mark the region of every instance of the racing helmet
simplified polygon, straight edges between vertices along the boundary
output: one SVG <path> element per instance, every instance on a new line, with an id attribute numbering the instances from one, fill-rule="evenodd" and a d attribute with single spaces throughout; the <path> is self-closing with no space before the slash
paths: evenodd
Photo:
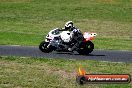
<path id="1" fill-rule="evenodd" d="M 69 29 L 73 28 L 73 22 L 72 21 L 68 21 L 67 23 L 66 21 L 65 28 L 65 29 Z"/>

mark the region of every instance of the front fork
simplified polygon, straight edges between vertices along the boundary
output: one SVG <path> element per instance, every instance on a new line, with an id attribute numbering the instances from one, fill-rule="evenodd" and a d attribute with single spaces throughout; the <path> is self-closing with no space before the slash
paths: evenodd
<path id="1" fill-rule="evenodd" d="M 49 42 L 49 43 L 47 47 L 48 48 L 51 46 L 58 47 L 56 46 L 60 44 L 57 42 L 54 42 L 53 40 L 52 40 L 47 42 Z M 58 43 L 57 45 L 56 43 L 57 43 Z"/>
<path id="2" fill-rule="evenodd" d="M 47 47 L 48 48 L 49 48 L 51 44 L 49 43 Z"/>

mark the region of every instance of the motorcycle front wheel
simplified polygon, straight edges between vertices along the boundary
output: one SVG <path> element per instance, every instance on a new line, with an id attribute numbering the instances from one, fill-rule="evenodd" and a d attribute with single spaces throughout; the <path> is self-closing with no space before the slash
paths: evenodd
<path id="1" fill-rule="evenodd" d="M 87 55 L 92 52 L 94 48 L 94 44 L 90 41 L 86 42 L 82 42 L 79 46 L 79 50 L 77 52 L 82 55 Z"/>
<path id="2" fill-rule="evenodd" d="M 53 51 L 52 46 L 46 47 L 50 44 L 49 43 L 44 41 L 40 43 L 39 48 L 42 52 L 47 53 L 52 52 Z"/>

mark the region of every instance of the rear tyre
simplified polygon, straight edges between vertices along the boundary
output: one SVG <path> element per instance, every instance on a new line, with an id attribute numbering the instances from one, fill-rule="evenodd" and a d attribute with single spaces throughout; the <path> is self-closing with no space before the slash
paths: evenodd
<path id="1" fill-rule="evenodd" d="M 49 48 L 46 47 L 50 44 L 49 43 L 44 41 L 40 43 L 39 48 L 42 52 L 47 53 L 52 52 L 53 51 L 52 46 L 47 47 Z"/>
<path id="2" fill-rule="evenodd" d="M 94 48 L 94 44 L 90 41 L 86 42 L 82 42 L 79 46 L 79 50 L 77 52 L 82 55 L 87 55 L 92 52 Z"/>

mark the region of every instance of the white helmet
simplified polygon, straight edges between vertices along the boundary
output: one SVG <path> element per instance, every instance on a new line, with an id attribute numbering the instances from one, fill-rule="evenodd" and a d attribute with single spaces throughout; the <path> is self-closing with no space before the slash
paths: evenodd
<path id="1" fill-rule="evenodd" d="M 65 28 L 65 29 L 69 29 L 73 28 L 73 22 L 72 21 L 68 21 L 67 23 L 66 21 Z"/>

